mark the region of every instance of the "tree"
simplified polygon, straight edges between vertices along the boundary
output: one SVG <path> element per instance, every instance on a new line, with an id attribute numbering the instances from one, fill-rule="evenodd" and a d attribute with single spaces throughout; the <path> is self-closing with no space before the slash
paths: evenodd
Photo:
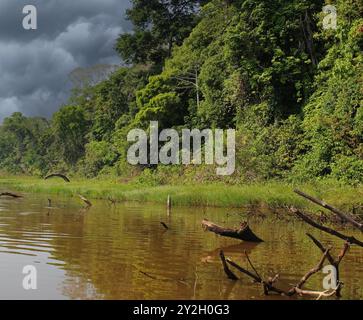
<path id="1" fill-rule="evenodd" d="M 116 46 L 116 50 L 125 62 L 130 64 L 147 63 L 147 62 L 159 65 L 167 58 L 171 56 L 173 46 L 181 44 L 184 39 L 188 36 L 197 21 L 197 13 L 201 4 L 208 1 L 192 0 L 132 0 L 133 7 L 126 12 L 127 18 L 134 24 L 134 32 L 131 34 L 123 34 L 119 36 Z"/>
<path id="2" fill-rule="evenodd" d="M 305 150 L 295 168 L 295 175 L 306 179 L 321 176 L 331 175 L 345 182 L 358 183 L 363 181 L 363 119 L 362 96 L 363 88 L 362 84 L 363 60 L 362 54 L 363 46 L 362 18 L 363 8 L 360 0 L 347 4 L 344 0 L 337 1 L 338 12 L 342 12 L 337 31 L 333 33 L 329 30 L 322 32 L 322 36 L 332 44 L 323 60 L 319 63 L 319 71 L 315 83 L 315 91 L 304 108 L 304 122 L 303 120 Z"/>
<path id="3" fill-rule="evenodd" d="M 64 106 L 57 112 L 53 115 L 52 127 L 54 138 L 55 155 L 60 159 L 73 166 L 81 157 L 84 153 L 86 141 L 86 136 L 89 126 L 86 116 L 85 110 L 79 106 L 71 106 Z"/>
<path id="4" fill-rule="evenodd" d="M 117 121 L 121 116 L 136 113 L 135 92 L 144 86 L 148 77 L 150 72 L 148 68 L 136 66 L 138 67 L 127 68 L 127 67 L 120 68 L 115 72 L 106 80 L 102 82 L 95 87 L 93 89 L 94 94 L 92 102 L 93 108 L 91 117 L 92 121 L 92 126 L 90 132 L 90 139 L 99 140 L 110 140 L 115 129 L 115 125 Z"/>
<path id="5" fill-rule="evenodd" d="M 83 68 L 79 67 L 73 70 L 69 75 L 69 77 L 74 87 L 80 89 L 89 86 L 94 86 L 104 80 L 108 78 L 111 73 L 118 69 L 118 65 L 98 64 L 92 66 L 87 68 Z"/>
<path id="6" fill-rule="evenodd" d="M 45 133 L 49 128 L 48 121 L 42 118 L 28 118 L 19 112 L 17 112 L 5 119 L 0 129 L 0 163 L 2 167 L 12 172 L 18 172 L 38 174 L 46 165 L 45 159 L 43 158 L 44 152 L 43 137 Z"/>

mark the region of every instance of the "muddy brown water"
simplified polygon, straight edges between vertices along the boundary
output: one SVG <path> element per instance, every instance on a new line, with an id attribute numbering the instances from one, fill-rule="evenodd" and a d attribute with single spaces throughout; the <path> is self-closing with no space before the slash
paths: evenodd
<path id="1" fill-rule="evenodd" d="M 127 203 L 112 205 L 105 201 L 95 201 L 94 206 L 87 212 L 80 210 L 82 203 L 77 199 L 52 197 L 53 208 L 48 208 L 47 195 L 28 195 L 23 199 L 0 199 L 0 299 L 290 299 L 276 296 L 264 296 L 260 287 L 244 275 L 236 282 L 226 279 L 218 255 L 220 247 L 230 257 L 242 266 L 249 268 L 244 253 L 245 249 L 261 275 L 268 276 L 280 274 L 279 286 L 285 288 L 297 283 L 304 274 L 318 263 L 321 253 L 304 233 L 310 232 L 326 245 L 331 245 L 334 255 L 340 251 L 343 241 L 317 231 L 301 222 L 295 221 L 288 222 L 269 213 L 265 219 L 249 217 L 250 226 L 265 242 L 255 245 L 217 236 L 212 233 L 202 231 L 201 220 L 207 218 L 221 225 L 234 226 L 247 217 L 243 209 L 174 207 L 169 218 L 163 205 Z M 341 264 L 341 278 L 344 283 L 343 299 L 363 299 L 363 248 L 352 247 Z M 23 268 L 28 265 L 35 266 L 37 273 L 37 290 L 27 290 L 23 289 Z M 319 272 L 308 281 L 306 289 L 323 290 L 323 272 Z M 362 235 L 349 229 L 344 231 L 362 239 Z M 170 230 L 165 230 L 160 221 L 168 225 Z"/>

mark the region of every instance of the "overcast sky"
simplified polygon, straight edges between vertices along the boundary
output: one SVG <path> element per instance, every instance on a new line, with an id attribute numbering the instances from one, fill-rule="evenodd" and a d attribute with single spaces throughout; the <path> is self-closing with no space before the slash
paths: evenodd
<path id="1" fill-rule="evenodd" d="M 97 64 L 118 64 L 122 62 L 113 49 L 115 41 L 119 34 L 130 30 L 130 24 L 125 19 L 125 12 L 130 0 L 0 0 L 0 122 L 7 116 L 18 110 L 29 116 L 42 116 L 49 117 L 63 103 L 67 101 L 70 86 L 69 73 L 77 67 L 87 67 Z M 22 12 L 24 6 L 30 4 L 37 7 L 38 30 L 24 30 L 22 23 L 24 16 Z"/>

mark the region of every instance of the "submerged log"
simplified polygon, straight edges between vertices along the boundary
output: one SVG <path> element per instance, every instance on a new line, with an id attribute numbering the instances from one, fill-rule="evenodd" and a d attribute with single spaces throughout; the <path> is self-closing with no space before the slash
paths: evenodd
<path id="1" fill-rule="evenodd" d="M 3 196 L 15 198 L 22 198 L 23 196 L 8 192 L 2 192 L 1 194 L 0 192 L 0 197 Z"/>
<path id="2" fill-rule="evenodd" d="M 45 180 L 55 177 L 59 177 L 63 179 L 64 181 L 69 182 L 70 182 L 70 179 L 66 176 L 63 174 L 58 173 L 55 173 L 47 175 L 44 179 Z"/>
<path id="3" fill-rule="evenodd" d="M 205 218 L 202 222 L 202 227 L 206 230 L 210 231 L 222 236 L 229 237 L 245 241 L 252 242 L 262 242 L 264 241 L 254 234 L 252 230 L 251 230 L 246 222 L 241 223 L 240 229 L 236 229 L 224 228 L 213 223 L 206 219 Z"/>

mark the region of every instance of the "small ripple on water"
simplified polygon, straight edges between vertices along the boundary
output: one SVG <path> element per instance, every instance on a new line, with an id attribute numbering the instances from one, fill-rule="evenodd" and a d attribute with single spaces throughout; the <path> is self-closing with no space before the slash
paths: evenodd
<path id="1" fill-rule="evenodd" d="M 17 214 L 24 216 L 36 214 L 40 213 L 38 212 L 29 211 L 27 212 L 20 212 Z"/>
<path id="2" fill-rule="evenodd" d="M 19 255 L 30 256 L 34 257 L 38 255 L 36 254 L 29 253 L 27 252 L 23 252 L 16 250 L 17 251 L 5 250 L 1 250 L 0 248 L 0 254 L 10 254 Z"/>

